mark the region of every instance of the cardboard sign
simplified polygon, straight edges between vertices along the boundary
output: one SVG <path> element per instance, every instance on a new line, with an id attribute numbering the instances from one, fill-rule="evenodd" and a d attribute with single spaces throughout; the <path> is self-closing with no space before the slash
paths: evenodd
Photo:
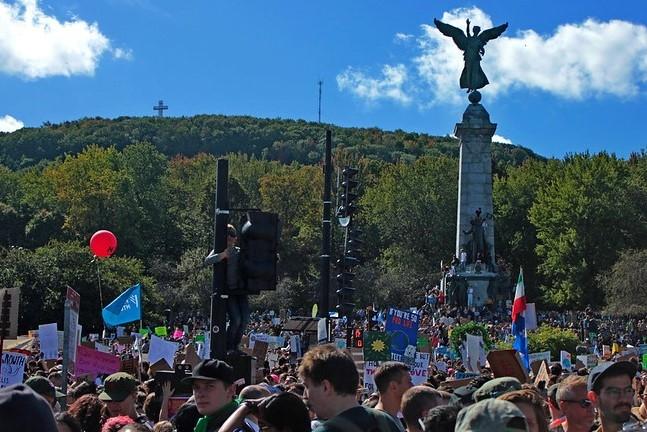
<path id="1" fill-rule="evenodd" d="M 517 378 L 522 383 L 527 382 L 528 376 L 517 351 L 513 349 L 511 350 L 503 350 L 491 351 L 487 356 L 490 367 L 495 378 L 509 376 Z"/>
<path id="2" fill-rule="evenodd" d="M 77 360 L 75 372 L 76 376 L 79 376 L 88 374 L 94 376 L 101 374 L 111 374 L 119 371 L 121 366 L 121 359 L 115 355 L 94 350 L 93 350 L 82 345 L 77 347 Z"/>
<path id="3" fill-rule="evenodd" d="M 0 388 L 8 387 L 9 386 L 22 383 L 27 356 L 23 354 L 14 352 L 4 352 L 2 355 L 2 365 L 0 371 Z"/>
<path id="4" fill-rule="evenodd" d="M 257 361 L 261 362 L 261 363 L 265 361 L 265 358 L 267 353 L 268 347 L 268 342 L 256 341 L 252 353 L 252 357 L 256 357 Z"/>
<path id="5" fill-rule="evenodd" d="M 189 344 L 185 347 L 184 356 L 184 363 L 189 364 L 193 367 L 192 368 L 196 366 L 201 360 L 197 353 L 195 346 L 193 344 Z"/>
<path id="6" fill-rule="evenodd" d="M 469 384 L 473 379 L 474 378 L 465 378 L 467 379 L 463 379 L 449 380 L 445 381 L 440 384 L 442 386 L 449 386 L 455 389 Z"/>
<path id="7" fill-rule="evenodd" d="M 166 361 L 166 360 L 162 358 L 157 361 L 151 364 L 149 368 L 150 375 L 151 374 L 155 374 L 156 372 L 163 371 L 172 371 L 173 369 Z"/>
<path id="8" fill-rule="evenodd" d="M 548 363 L 544 360 L 542 360 L 538 371 L 535 378 L 534 383 L 535 386 L 539 386 L 539 383 L 543 381 L 546 385 L 547 385 L 550 380 L 550 377 Z"/>
<path id="9" fill-rule="evenodd" d="M 137 375 L 137 365 L 138 367 L 137 359 L 133 358 L 129 358 L 131 359 L 122 359 L 121 362 L 120 370 L 121 372 L 125 372 L 135 376 Z"/>

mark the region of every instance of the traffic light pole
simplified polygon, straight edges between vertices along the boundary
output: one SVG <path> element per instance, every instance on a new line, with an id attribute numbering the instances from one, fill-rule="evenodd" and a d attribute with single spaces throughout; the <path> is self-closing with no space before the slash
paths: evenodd
<path id="1" fill-rule="evenodd" d="M 328 328 L 327 322 L 328 318 L 329 304 L 331 241 L 331 191 L 332 169 L 332 153 L 331 130 L 326 130 L 325 149 L 324 174 L 323 208 L 322 229 L 322 250 L 320 258 L 320 270 L 321 276 L 319 298 L 319 317 L 326 320 L 326 328 Z M 327 340 L 331 340 L 330 333 Z"/>
<path id="2" fill-rule="evenodd" d="M 226 261 L 217 262 L 213 267 L 212 290 L 210 312 L 210 358 L 225 360 L 226 354 L 226 306 L 227 296 L 221 293 L 226 285 Z M 217 176 L 214 225 L 214 251 L 223 251 L 227 246 L 227 226 L 229 218 L 228 181 L 228 159 L 217 159 Z"/>

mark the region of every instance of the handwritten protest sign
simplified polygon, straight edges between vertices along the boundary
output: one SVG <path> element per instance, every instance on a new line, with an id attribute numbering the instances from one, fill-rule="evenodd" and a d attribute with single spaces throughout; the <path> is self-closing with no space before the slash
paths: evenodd
<path id="1" fill-rule="evenodd" d="M 112 354 L 100 352 L 81 345 L 77 347 L 77 360 L 75 372 L 76 376 L 79 376 L 88 374 L 94 376 L 100 374 L 111 374 L 120 371 L 121 362 L 120 358 Z"/>
<path id="2" fill-rule="evenodd" d="M 419 315 L 413 312 L 401 310 L 393 308 L 389 308 L 386 321 L 385 331 L 391 334 L 391 352 L 395 360 L 402 360 L 406 357 L 413 357 L 417 346 L 417 335 L 419 324 Z"/>
<path id="3" fill-rule="evenodd" d="M 429 363 L 431 356 L 429 353 L 416 353 L 415 362 L 410 371 L 411 378 L 414 385 L 420 385 L 426 382 L 427 378 Z M 369 392 L 373 392 L 377 391 L 374 380 L 374 375 L 379 363 L 374 361 L 366 361 L 364 364 L 364 386 Z"/>
<path id="4" fill-rule="evenodd" d="M 8 387 L 9 386 L 22 383 L 27 356 L 23 354 L 14 352 L 4 352 L 2 355 L 2 365 L 0 373 L 0 388 Z"/>
<path id="5" fill-rule="evenodd" d="M 40 342 L 40 349 L 44 356 L 43 360 L 58 359 L 58 340 L 57 325 L 58 324 L 54 323 L 49 324 L 39 325 L 39 329 L 38 333 Z"/>

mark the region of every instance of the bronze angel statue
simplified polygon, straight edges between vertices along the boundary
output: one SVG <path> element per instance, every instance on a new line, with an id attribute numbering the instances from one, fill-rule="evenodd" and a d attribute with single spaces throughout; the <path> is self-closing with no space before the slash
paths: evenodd
<path id="1" fill-rule="evenodd" d="M 487 78 L 480 65 L 481 58 L 485 53 L 484 47 L 488 41 L 496 38 L 502 34 L 508 27 L 508 23 L 480 32 L 480 26 L 473 26 L 473 35 L 470 34 L 470 19 L 465 20 L 467 22 L 466 35 L 461 29 L 434 19 L 435 25 L 443 35 L 451 37 L 456 45 L 464 52 L 464 58 L 465 64 L 460 79 L 460 88 L 467 89 L 468 93 L 484 87 L 489 83 Z"/>

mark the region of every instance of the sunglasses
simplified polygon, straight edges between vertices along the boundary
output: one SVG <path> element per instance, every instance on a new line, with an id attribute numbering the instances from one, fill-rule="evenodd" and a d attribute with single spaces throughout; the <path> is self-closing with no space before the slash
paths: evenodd
<path id="1" fill-rule="evenodd" d="M 563 400 L 560 402 L 575 403 L 576 403 L 580 405 L 580 407 L 585 408 L 592 406 L 592 401 L 588 399 L 582 399 L 580 400 Z"/>

